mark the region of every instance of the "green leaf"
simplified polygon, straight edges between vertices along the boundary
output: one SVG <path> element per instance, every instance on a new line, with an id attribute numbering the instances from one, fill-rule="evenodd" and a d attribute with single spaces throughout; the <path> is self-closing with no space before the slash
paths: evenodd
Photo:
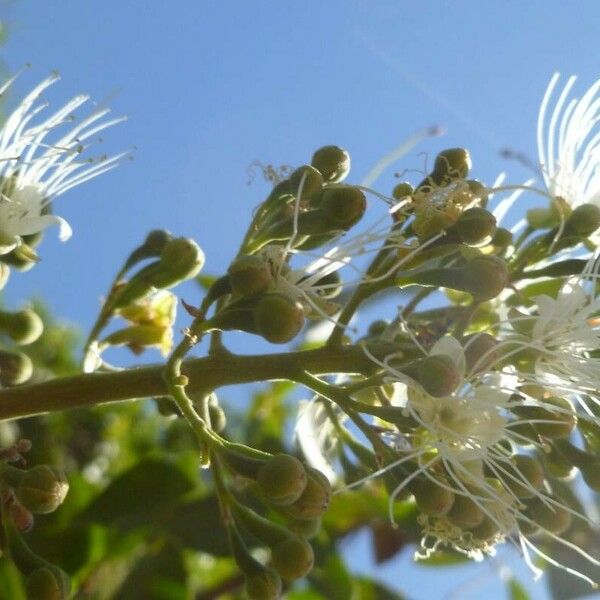
<path id="1" fill-rule="evenodd" d="M 520 582 L 513 577 L 508 580 L 508 591 L 510 600 L 531 600 L 527 592 Z"/>

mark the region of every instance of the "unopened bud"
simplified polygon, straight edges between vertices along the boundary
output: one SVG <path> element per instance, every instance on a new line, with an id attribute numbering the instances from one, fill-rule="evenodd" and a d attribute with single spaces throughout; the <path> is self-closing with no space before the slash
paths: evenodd
<path id="1" fill-rule="evenodd" d="M 25 272 L 29 270 L 39 262 L 39 257 L 33 248 L 28 243 L 22 243 L 11 251 L 10 253 L 2 255 L 2 262 L 13 267 L 22 272 Z"/>
<path id="2" fill-rule="evenodd" d="M 489 334 L 484 332 L 470 334 L 464 338 L 464 352 L 467 371 L 470 373 L 479 373 L 484 371 L 494 364 L 498 359 L 500 355 L 496 352 L 497 340 Z"/>
<path id="3" fill-rule="evenodd" d="M 50 564 L 34 570 L 27 576 L 25 584 L 27 600 L 65 600 L 69 597 L 70 587 L 70 578 L 62 569 Z"/>
<path id="4" fill-rule="evenodd" d="M 311 162 L 312 166 L 316 168 L 322 175 L 325 182 L 330 183 L 339 183 L 347 176 L 350 170 L 350 156 L 346 150 L 334 145 L 329 145 L 319 149 L 313 154 Z"/>
<path id="5" fill-rule="evenodd" d="M 496 219 L 490 212 L 483 208 L 473 207 L 463 212 L 453 227 L 461 240 L 466 244 L 470 246 L 481 246 L 489 243 L 493 238 L 496 232 Z"/>
<path id="6" fill-rule="evenodd" d="M 368 337 L 379 337 L 385 332 L 389 325 L 389 322 L 385 320 L 377 320 L 372 322 L 369 326 L 367 333 Z"/>
<path id="7" fill-rule="evenodd" d="M 418 366 L 417 375 L 418 380 L 428 394 L 435 397 L 443 397 L 448 396 L 454 392 L 462 382 L 462 375 L 456 364 L 449 356 L 440 354 L 429 356 L 422 360 Z"/>
<path id="8" fill-rule="evenodd" d="M 246 594 L 250 600 L 279 600 L 282 588 L 282 583 L 280 575 L 272 569 L 265 568 L 246 575 L 245 582 L 245 590 Z"/>
<path id="9" fill-rule="evenodd" d="M 570 480 L 576 472 L 576 469 L 572 463 L 568 460 L 566 456 L 555 447 L 554 444 L 550 444 L 548 450 L 544 455 L 544 465 L 549 474 L 559 479 Z"/>
<path id="10" fill-rule="evenodd" d="M 535 492 L 543 487 L 545 478 L 545 474 L 542 465 L 535 459 L 527 455 L 514 455 L 511 460 L 515 470 L 509 470 L 510 477 L 505 477 L 505 484 L 518 498 L 531 498 L 535 496 Z"/>
<path id="11" fill-rule="evenodd" d="M 9 517 L 12 523 L 17 530 L 24 533 L 29 531 L 33 528 L 34 522 L 34 517 L 30 510 L 26 508 L 18 502 L 11 502 L 8 508 Z"/>
<path id="12" fill-rule="evenodd" d="M 298 500 L 304 491 L 307 485 L 307 473 L 302 463 L 296 458 L 287 454 L 279 454 L 269 458 L 258 471 L 257 482 L 264 496 L 272 503 L 278 505 L 288 505 Z"/>
<path id="13" fill-rule="evenodd" d="M 538 207 L 531 209 L 526 212 L 526 218 L 529 226 L 534 229 L 547 229 L 555 227 L 560 221 L 559 215 L 554 209 Z"/>
<path id="14" fill-rule="evenodd" d="M 310 572 L 314 564 L 314 554 L 311 546 L 302 536 L 292 536 L 278 544 L 272 548 L 272 562 L 275 569 L 284 580 L 291 581 L 302 578 Z"/>
<path id="15" fill-rule="evenodd" d="M 316 469 L 307 466 L 306 471 L 308 478 L 305 488 L 300 497 L 293 503 L 284 507 L 284 514 L 289 517 L 296 519 L 313 519 L 322 516 L 326 511 L 329 505 L 331 494 L 331 485 L 325 475 Z"/>
<path id="16" fill-rule="evenodd" d="M 425 514 L 433 516 L 442 516 L 449 512 L 454 503 L 455 495 L 452 491 L 428 479 L 417 483 L 414 488 L 413 491 L 418 508 Z"/>
<path id="17" fill-rule="evenodd" d="M 319 517 L 311 519 L 290 519 L 287 524 L 288 528 L 293 532 L 307 539 L 311 539 L 317 535 L 321 529 L 322 519 Z"/>
<path id="18" fill-rule="evenodd" d="M 496 247 L 501 249 L 505 249 L 509 247 L 512 243 L 513 239 L 513 235 L 508 229 L 502 228 L 497 228 L 496 232 L 490 244 Z"/>
<path id="19" fill-rule="evenodd" d="M 527 405 L 514 408 L 513 411 L 520 416 L 529 420 L 539 434 L 544 437 L 555 439 L 568 437 L 575 427 L 577 423 L 577 416 L 573 407 L 569 401 L 563 398 L 552 396 L 543 399 L 543 406 L 535 406 Z M 558 410 L 551 410 L 554 406 Z"/>
<path id="20" fill-rule="evenodd" d="M 340 185 L 324 189 L 321 196 L 320 204 L 324 217 L 330 225 L 336 228 L 347 230 L 359 221 L 365 213 L 366 207 L 366 198 L 363 192 L 356 187 L 347 185 Z"/>
<path id="21" fill-rule="evenodd" d="M 0 350 L 0 383 L 4 386 L 13 386 L 22 384 L 29 380 L 33 373 L 33 364 L 30 358 L 25 354 L 18 352 L 9 352 Z"/>
<path id="22" fill-rule="evenodd" d="M 396 185 L 393 189 L 392 193 L 392 197 L 396 200 L 400 200 L 407 197 L 412 195 L 414 191 L 413 187 L 410 183 L 406 182 L 401 182 Z"/>
<path id="23" fill-rule="evenodd" d="M 272 275 L 268 265 L 262 258 L 254 255 L 248 255 L 236 259 L 230 266 L 228 270 L 228 276 L 232 291 L 237 294 L 242 296 L 255 295 L 265 292 L 272 281 Z"/>
<path id="24" fill-rule="evenodd" d="M 464 291 L 467 291 L 479 300 L 488 300 L 494 298 L 499 295 L 509 282 L 509 274 L 506 264 L 502 259 L 492 256 L 479 255 L 468 262 L 463 271 L 463 275 Z"/>
<path id="25" fill-rule="evenodd" d="M 436 185 L 443 185 L 453 180 L 466 178 L 472 165 L 469 151 L 463 148 L 451 148 L 443 151 L 438 154 L 435 160 L 434 167 L 430 176 Z"/>
<path id="26" fill-rule="evenodd" d="M 500 531 L 499 527 L 496 522 L 486 515 L 484 517 L 481 523 L 475 527 L 470 529 L 470 532 L 474 539 L 485 542 L 490 540 L 496 536 Z"/>
<path id="27" fill-rule="evenodd" d="M 295 170 L 289 177 L 290 190 L 295 196 L 300 189 L 301 181 L 302 183 L 302 200 L 310 200 L 317 197 L 323 186 L 323 177 L 318 169 L 309 165 L 304 165 Z"/>
<path id="28" fill-rule="evenodd" d="M 541 498 L 537 497 L 527 503 L 527 507 L 525 514 L 543 529 L 551 533 L 558 534 L 562 533 L 567 530 L 571 522 L 571 514 L 564 508 L 556 503 L 556 498 L 549 498 L 544 501 Z"/>
<path id="29" fill-rule="evenodd" d="M 600 226 L 600 207 L 594 204 L 583 204 L 576 207 L 569 216 L 565 224 L 565 229 L 568 233 L 572 233 L 583 237 L 587 237 L 596 231 Z"/>
<path id="30" fill-rule="evenodd" d="M 38 339 L 43 332 L 43 322 L 37 313 L 30 309 L 25 309 L 20 311 L 14 312 L 0 311 L 0 329 L 12 339 L 16 344 L 25 345 L 32 343 Z"/>
<path id="31" fill-rule="evenodd" d="M 61 505 L 65 498 L 69 489 L 69 485 L 62 471 L 54 467 L 47 465 L 38 465 L 25 472 L 15 492 L 18 499 L 25 507 L 35 514 L 45 514 L 53 512 Z"/>
<path id="32" fill-rule="evenodd" d="M 254 320 L 257 332 L 268 341 L 272 343 L 286 343 L 292 340 L 300 331 L 304 324 L 304 314 L 301 304 L 281 294 L 275 293 L 267 293 L 259 298 L 254 311 Z"/>
<path id="33" fill-rule="evenodd" d="M 205 258 L 204 253 L 194 240 L 182 237 L 169 240 L 165 245 L 161 253 L 160 258 L 161 269 L 159 274 L 156 275 L 152 282 L 155 287 L 161 288 L 170 287 L 181 281 L 195 276 L 201 269 L 204 264 Z"/>
<path id="34" fill-rule="evenodd" d="M 485 515 L 481 507 L 473 500 L 469 497 L 464 495 L 456 495 L 454 503 L 450 510 L 445 517 L 452 523 L 462 529 L 471 529 L 476 527 L 482 523 Z"/>

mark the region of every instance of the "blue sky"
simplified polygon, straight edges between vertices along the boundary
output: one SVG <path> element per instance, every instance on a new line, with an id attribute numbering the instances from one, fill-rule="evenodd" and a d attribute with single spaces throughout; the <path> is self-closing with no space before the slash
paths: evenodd
<path id="1" fill-rule="evenodd" d="M 207 272 L 223 272 L 252 211 L 268 189 L 259 178 L 249 187 L 247 167 L 255 160 L 276 164 L 302 164 L 321 145 L 333 143 L 346 147 L 353 157 L 352 181 L 360 181 L 376 160 L 418 129 L 439 123 L 448 133 L 415 149 L 397 168 L 423 168 L 423 151 L 431 156 L 444 147 L 462 145 L 471 149 L 475 176 L 489 183 L 504 169 L 520 182 L 528 176 L 519 165 L 500 159 L 499 149 L 508 146 L 535 157 L 535 121 L 541 96 L 553 71 L 580 75 L 580 89 L 586 89 L 599 75 L 600 4 L 592 0 L 569 3 L 558 1 L 374 1 L 346 0 L 289 2 L 169 1 L 136 2 L 119 0 L 42 2 L 20 0 L 0 4 L 0 16 L 9 21 L 9 41 L 2 49 L 3 67 L 9 74 L 28 62 L 34 65 L 14 84 L 13 101 L 55 68 L 64 78 L 47 95 L 55 107 L 82 90 L 100 101 L 109 98 L 116 114 L 127 114 L 130 121 L 104 133 L 103 152 L 136 147 L 134 161 L 59 198 L 54 210 L 71 222 L 75 236 L 63 245 L 50 230 L 40 250 L 43 260 L 31 273 L 14 274 L 5 294 L 13 306 L 31 295 L 43 295 L 58 315 L 88 326 L 96 315 L 100 299 L 121 260 L 151 229 L 160 227 L 195 238 L 207 252 Z M 399 583 L 413 599 L 444 597 L 445 591 L 481 571 L 482 567 L 436 572 L 408 567 L 408 558 L 383 570 L 387 581 Z M 357 567 L 365 564 L 366 543 L 356 543 L 350 558 Z M 485 597 L 504 598 L 503 586 L 488 578 Z M 377 188 L 388 193 L 394 182 L 391 171 L 378 182 Z M 543 583 L 535 586 L 523 575 L 534 598 L 545 598 Z M 198 301 L 196 288 L 188 287 L 180 291 L 189 302 Z M 480 598 L 480 589 L 463 597 Z"/>

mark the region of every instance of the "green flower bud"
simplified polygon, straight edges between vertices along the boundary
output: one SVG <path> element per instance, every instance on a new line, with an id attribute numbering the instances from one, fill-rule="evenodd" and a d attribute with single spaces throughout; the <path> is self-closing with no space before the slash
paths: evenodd
<path id="1" fill-rule="evenodd" d="M 434 167 L 429 178 L 436 186 L 446 185 L 452 181 L 458 179 L 466 179 L 472 165 L 469 152 L 463 148 L 451 148 L 443 151 L 438 154 L 435 160 Z"/>
<path id="2" fill-rule="evenodd" d="M 414 193 L 414 189 L 410 183 L 406 182 L 401 182 L 396 185 L 393 189 L 392 193 L 392 197 L 397 200 L 400 200 L 406 197 L 410 196 Z"/>
<path id="3" fill-rule="evenodd" d="M 464 350 L 467 372 L 472 373 L 478 373 L 484 371 L 497 361 L 499 355 L 495 350 L 498 343 L 494 337 L 486 333 L 482 332 L 465 336 L 464 341 Z"/>
<path id="4" fill-rule="evenodd" d="M 298 500 L 304 491 L 307 485 L 307 473 L 302 463 L 296 458 L 287 454 L 279 454 L 272 457 L 259 469 L 257 477 L 257 482 L 263 494 L 267 500 L 274 504 L 281 505 L 288 505 Z"/>
<path id="5" fill-rule="evenodd" d="M 544 484 L 545 474 L 543 467 L 537 460 L 527 455 L 514 455 L 511 460 L 515 468 L 515 471 L 509 470 L 509 473 L 517 479 L 515 480 L 507 476 L 505 479 L 505 484 L 518 498 L 531 498 L 535 496 L 535 490 L 541 490 Z M 533 489 L 520 482 L 523 478 L 528 482 Z"/>
<path id="6" fill-rule="evenodd" d="M 22 384 L 29 380 L 33 373 L 33 364 L 30 358 L 25 354 L 18 352 L 9 352 L 0 350 L 0 384 L 4 386 L 13 386 Z"/>
<path id="7" fill-rule="evenodd" d="M 553 446 L 557 452 L 561 454 L 570 463 L 578 467 L 586 484 L 594 491 L 600 491 L 600 458 L 594 453 L 587 452 L 575 446 L 565 439 L 559 439 L 554 442 Z"/>
<path id="8" fill-rule="evenodd" d="M 543 399 L 544 406 L 522 406 L 512 409 L 514 413 L 531 421 L 533 426 L 541 436 L 552 439 L 565 438 L 569 436 L 577 424 L 577 415 L 572 405 L 568 400 L 554 396 Z M 556 406 L 560 411 L 552 411 L 551 406 Z"/>
<path id="9" fill-rule="evenodd" d="M 257 256 L 251 255 L 238 258 L 231 264 L 228 270 L 228 276 L 232 291 L 240 296 L 255 295 L 265 292 L 268 288 L 272 281 L 272 275 L 268 265 L 264 260 Z"/>
<path id="10" fill-rule="evenodd" d="M 482 183 L 478 180 L 467 180 L 466 182 L 468 186 L 471 193 L 476 197 L 480 199 L 482 204 L 484 208 L 487 203 L 489 196 L 489 192 L 487 187 Z"/>
<path id="11" fill-rule="evenodd" d="M 257 297 L 241 297 L 230 302 L 210 319 L 210 325 L 216 329 L 227 331 L 232 330 L 238 330 L 250 333 L 258 333 L 255 318 L 255 311 L 258 301 Z"/>
<path id="12" fill-rule="evenodd" d="M 307 539 L 312 539 L 319 533 L 322 523 L 322 519 L 318 517 L 313 519 L 290 519 L 287 524 L 289 530 Z"/>
<path id="13" fill-rule="evenodd" d="M 479 300 L 488 300 L 494 298 L 499 295 L 509 282 L 509 274 L 506 264 L 502 259 L 492 256 L 479 255 L 468 262 L 463 271 L 463 277 L 464 291 L 467 291 Z"/>
<path id="14" fill-rule="evenodd" d="M 557 534 L 563 533 L 569 528 L 571 521 L 571 514 L 564 508 L 553 503 L 544 503 L 541 498 L 537 497 L 527 503 L 525 514 L 543 529 L 552 533 Z"/>
<path id="15" fill-rule="evenodd" d="M 552 228 L 559 224 L 560 220 L 557 212 L 549 208 L 544 208 L 540 207 L 531 209 L 526 212 L 526 218 L 529 226 L 534 229 L 547 229 Z"/>
<path id="16" fill-rule="evenodd" d="M 455 224 L 452 229 L 455 230 L 462 242 L 470 246 L 482 246 L 488 244 L 493 238 L 497 230 L 495 217 L 490 212 L 483 208 L 473 207 L 463 212 Z"/>
<path id="17" fill-rule="evenodd" d="M 152 283 L 154 287 L 163 288 L 170 287 L 181 281 L 194 277 L 200 271 L 204 264 L 205 260 L 204 253 L 194 240 L 182 237 L 169 240 L 165 245 L 161 253 L 159 261 L 162 268 L 158 274 L 154 277 Z"/>
<path id="18" fill-rule="evenodd" d="M 565 230 L 570 233 L 584 237 L 587 237 L 596 231 L 600 226 L 600 207 L 593 204 L 582 204 L 575 208 L 568 218 L 565 224 Z"/>
<path id="19" fill-rule="evenodd" d="M 322 192 L 320 200 L 320 207 L 327 222 L 333 227 L 345 230 L 349 229 L 361 219 L 365 212 L 366 208 L 366 198 L 363 192 L 356 187 L 347 185 L 337 185 L 337 186 L 326 188 Z"/>
<path id="20" fill-rule="evenodd" d="M 48 564 L 33 571 L 27 576 L 25 584 L 27 600 L 65 600 L 69 597 L 70 591 L 70 580 L 68 575 L 61 569 L 53 565 Z"/>
<path id="21" fill-rule="evenodd" d="M 158 257 L 161 253 L 168 242 L 172 240 L 172 236 L 168 231 L 158 229 L 150 232 L 143 243 L 131 253 L 125 265 L 125 270 L 129 269 L 142 260 L 152 257 Z"/>
<path id="22" fill-rule="evenodd" d="M 493 238 L 490 243 L 494 246 L 498 248 L 505 249 L 509 247 L 512 243 L 513 239 L 513 235 L 508 229 L 502 228 L 497 228 L 496 232 Z"/>
<path id="23" fill-rule="evenodd" d="M 254 311 L 254 320 L 257 332 L 268 341 L 272 343 L 286 343 L 292 340 L 300 331 L 304 324 L 304 314 L 301 304 L 281 294 L 275 293 L 267 293 L 259 298 Z"/>
<path id="24" fill-rule="evenodd" d="M 573 477 L 576 472 L 574 465 L 568 460 L 566 456 L 556 448 L 554 444 L 549 444 L 549 450 L 544 455 L 544 464 L 547 472 L 558 479 L 569 480 Z"/>
<path id="25" fill-rule="evenodd" d="M 245 590 L 246 594 L 250 600 L 276 600 L 281 597 L 282 585 L 281 578 L 277 572 L 271 569 L 263 568 L 265 569 L 246 575 L 245 581 Z"/>
<path id="26" fill-rule="evenodd" d="M 368 337 L 378 337 L 382 335 L 385 331 L 389 325 L 389 322 L 385 320 L 377 320 L 372 322 L 369 326 L 367 333 Z"/>
<path id="27" fill-rule="evenodd" d="M 518 526 L 520 531 L 524 536 L 529 537 L 538 534 L 540 530 L 539 526 L 534 522 L 530 520 L 527 520 L 523 518 L 518 518 Z"/>
<path id="28" fill-rule="evenodd" d="M 413 491 L 417 505 L 421 512 L 433 516 L 442 516 L 448 513 L 455 501 L 455 495 L 452 491 L 447 489 L 428 479 L 426 479 L 417 483 L 414 487 Z"/>
<path id="29" fill-rule="evenodd" d="M 284 580 L 291 581 L 304 577 L 312 570 L 314 563 L 314 554 L 311 546 L 305 539 L 299 536 L 291 536 L 272 548 L 272 561 L 274 569 L 279 573 Z"/>
<path id="30" fill-rule="evenodd" d="M 331 485 L 325 475 L 316 469 L 307 466 L 306 471 L 308 478 L 305 488 L 300 497 L 293 503 L 284 507 L 282 511 L 286 516 L 296 519 L 303 520 L 308 520 L 317 518 L 324 514 L 329 505 L 331 494 Z"/>
<path id="31" fill-rule="evenodd" d="M 422 360 L 419 365 L 417 371 L 417 378 L 420 383 L 428 394 L 435 397 L 444 397 L 453 393 L 462 382 L 462 376 L 456 364 L 450 357 L 441 354 L 429 356 Z"/>
<path id="32" fill-rule="evenodd" d="M 600 492 L 600 458 L 593 456 L 595 457 L 590 457 L 589 461 L 580 466 L 580 471 L 585 482 L 590 489 L 596 492 Z"/>
<path id="33" fill-rule="evenodd" d="M 350 157 L 348 152 L 337 146 L 333 145 L 329 145 L 319 149 L 313 154 L 311 162 L 312 166 L 316 168 L 322 175 L 325 182 L 330 183 L 339 183 L 347 176 L 350 170 Z"/>
<path id="34" fill-rule="evenodd" d="M 43 323 L 40 317 L 31 309 L 25 309 L 20 311 L 14 312 L 0 311 L 0 330 L 9 336 L 16 344 L 25 345 L 32 343 L 38 339 L 43 332 Z"/>
<path id="35" fill-rule="evenodd" d="M 456 495 L 454 502 L 450 510 L 445 517 L 452 523 L 462 529 L 471 529 L 480 525 L 484 521 L 485 514 L 480 506 L 468 496 L 460 495 Z"/>
<path id="36" fill-rule="evenodd" d="M 490 540 L 496 536 L 500 532 L 498 525 L 490 518 L 485 514 L 481 523 L 475 527 L 470 529 L 472 536 L 477 540 L 485 542 Z"/>
<path id="37" fill-rule="evenodd" d="M 315 167 L 308 165 L 304 165 L 295 170 L 289 177 L 290 190 L 295 196 L 298 192 L 302 180 L 304 177 L 304 182 L 302 188 L 302 200 L 310 200 L 317 197 L 323 186 L 323 177 L 319 171 Z"/>
<path id="38" fill-rule="evenodd" d="M 54 467 L 47 465 L 38 465 L 25 472 L 15 492 L 18 499 L 25 507 L 35 514 L 45 514 L 53 512 L 61 505 L 65 498 L 69 489 L 69 485 L 62 471 Z"/>

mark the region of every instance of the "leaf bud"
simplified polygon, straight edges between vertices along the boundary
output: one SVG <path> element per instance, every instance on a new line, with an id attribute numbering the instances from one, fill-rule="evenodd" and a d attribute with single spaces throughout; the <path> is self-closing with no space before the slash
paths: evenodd
<path id="1" fill-rule="evenodd" d="M 27 577 L 25 583 L 27 600 L 65 600 L 69 597 L 70 589 L 70 580 L 68 575 L 61 569 L 53 565 L 49 564 L 33 570 Z"/>
<path id="2" fill-rule="evenodd" d="M 256 295 L 265 292 L 268 288 L 272 281 L 272 275 L 268 263 L 258 256 L 252 255 L 248 255 L 237 258 L 228 268 L 228 276 L 232 291 L 241 296 Z"/>
<path id="3" fill-rule="evenodd" d="M 600 226 L 600 207 L 594 204 L 585 203 L 576 207 L 569 216 L 565 224 L 565 231 L 583 237 L 587 237 L 596 231 Z"/>
<path id="4" fill-rule="evenodd" d="M 62 471 L 57 468 L 47 465 L 38 465 L 25 472 L 15 492 L 18 499 L 25 507 L 35 514 L 47 514 L 53 512 L 61 505 L 65 498 L 69 489 L 69 485 Z"/>
<path id="5" fill-rule="evenodd" d="M 336 228 L 347 230 L 358 222 L 364 214 L 366 209 L 366 198 L 363 192 L 356 187 L 348 185 L 339 185 L 333 187 L 325 188 L 321 194 L 320 205 L 324 217 L 330 225 Z"/>
<path id="6" fill-rule="evenodd" d="M 284 507 L 283 513 L 287 516 L 295 519 L 306 520 L 317 518 L 324 514 L 329 505 L 331 494 L 331 484 L 325 475 L 315 468 L 310 467 L 306 467 L 306 472 L 308 477 L 305 489 L 297 500 L 293 503 Z"/>
<path id="7" fill-rule="evenodd" d="M 269 459 L 259 468 L 257 476 L 257 482 L 263 494 L 268 501 L 277 505 L 288 505 L 298 500 L 307 486 L 307 473 L 302 463 L 296 458 L 287 454 L 276 454 Z"/>
<path id="8" fill-rule="evenodd" d="M 396 200 L 400 200 L 404 198 L 413 195 L 414 189 L 410 183 L 406 182 L 401 182 L 394 187 L 392 191 L 392 197 Z"/>
<path id="9" fill-rule="evenodd" d="M 284 580 L 291 581 L 302 578 L 312 570 L 314 563 L 314 554 L 311 545 L 302 537 L 292 535 L 285 540 L 281 542 L 272 548 L 272 562 L 274 568 Z"/>
<path id="10" fill-rule="evenodd" d="M 454 503 L 455 495 L 452 491 L 428 479 L 426 479 L 417 483 L 414 487 L 413 491 L 418 508 L 424 513 L 431 516 L 442 516 L 449 512 Z"/>
<path id="11" fill-rule="evenodd" d="M 304 324 L 304 312 L 300 304 L 284 295 L 277 293 L 267 293 L 259 298 L 254 310 L 254 320 L 257 332 L 269 342 L 278 344 L 290 342 L 300 331 Z"/>
<path id="12" fill-rule="evenodd" d="M 310 200 L 317 197 L 323 186 L 323 177 L 320 172 L 313 166 L 305 165 L 296 169 L 289 177 L 290 190 L 295 196 L 298 192 L 303 179 L 302 192 L 301 200 Z"/>
<path id="13" fill-rule="evenodd" d="M 281 597 L 282 585 L 281 576 L 273 569 L 265 568 L 246 575 L 245 580 L 245 590 L 246 594 L 250 600 L 276 600 Z"/>
<path id="14" fill-rule="evenodd" d="M 471 529 L 476 527 L 483 522 L 485 514 L 480 506 L 473 500 L 469 497 L 464 495 L 456 495 L 454 502 L 446 517 L 450 522 L 462 529 Z"/>
<path id="15" fill-rule="evenodd" d="M 339 183 L 347 176 L 350 170 L 350 155 L 346 150 L 334 145 L 330 145 L 319 148 L 313 155 L 311 161 L 311 165 L 317 169 L 322 175 L 325 182 L 330 183 Z"/>
<path id="16" fill-rule="evenodd" d="M 0 311 L 0 330 L 9 336 L 16 344 L 25 345 L 35 342 L 41 336 L 44 327 L 41 319 L 37 313 L 30 309 L 26 309 L 15 312 Z"/>
<path id="17" fill-rule="evenodd" d="M 497 229 L 495 217 L 490 212 L 483 208 L 477 207 L 472 207 L 463 212 L 455 224 L 452 229 L 455 230 L 462 242 L 467 245 L 476 247 L 488 244 L 493 238 Z"/>
<path id="18" fill-rule="evenodd" d="M 33 373 L 33 364 L 30 358 L 26 355 L 20 352 L 9 352 L 0 350 L 0 384 L 8 387 L 22 384 L 29 380 Z"/>
<path id="19" fill-rule="evenodd" d="M 556 499 L 549 499 L 545 501 L 537 497 L 527 503 L 525 514 L 543 529 L 551 533 L 558 534 L 562 533 L 569 528 L 571 521 L 571 514 L 564 508 L 556 504 Z"/>
<path id="20" fill-rule="evenodd" d="M 417 370 L 417 378 L 420 383 L 428 394 L 435 397 L 444 397 L 453 393 L 462 382 L 462 375 L 455 362 L 448 356 L 440 354 L 426 357 L 420 363 Z"/>
<path id="21" fill-rule="evenodd" d="M 545 476 L 544 470 L 541 464 L 529 455 L 516 455 L 511 458 L 514 469 L 507 468 L 508 472 L 512 477 L 505 477 L 505 484 L 518 498 L 531 498 L 535 496 L 535 490 L 541 490 L 543 487 Z M 523 479 L 529 484 L 521 483 Z"/>

